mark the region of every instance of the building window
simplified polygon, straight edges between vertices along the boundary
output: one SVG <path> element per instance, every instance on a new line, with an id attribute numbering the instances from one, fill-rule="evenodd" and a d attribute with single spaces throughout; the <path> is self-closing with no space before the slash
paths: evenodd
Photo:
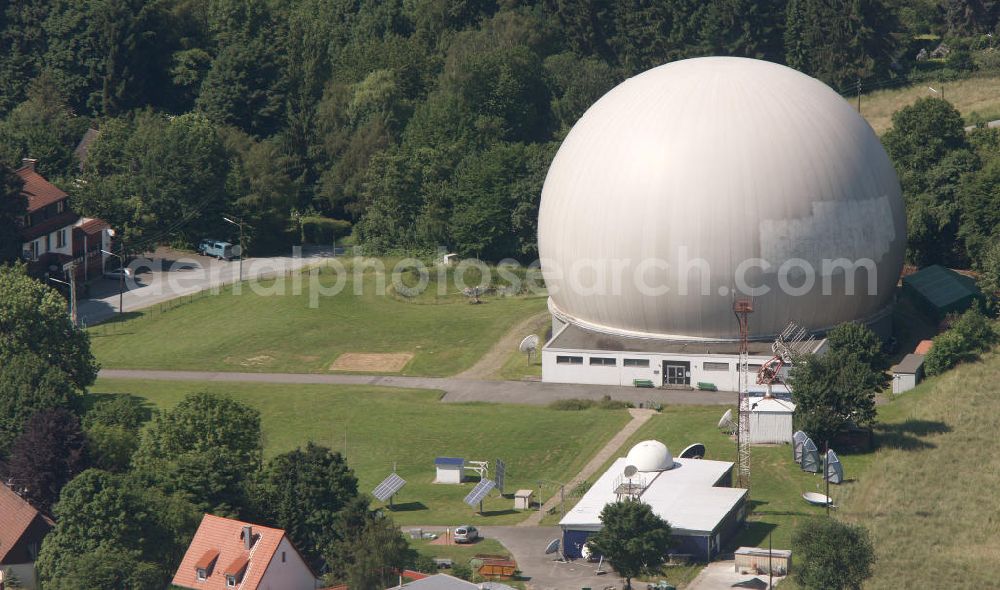
<path id="1" fill-rule="evenodd" d="M 207 573 L 205 569 L 199 568 L 196 572 L 197 580 L 200 581 L 205 581 L 207 578 Z"/>
<path id="2" fill-rule="evenodd" d="M 226 578 L 226 587 L 229 588 L 234 588 L 236 585 L 236 576 L 234 575 L 227 575 Z"/>
<path id="3" fill-rule="evenodd" d="M 35 240 L 30 243 L 30 247 L 31 259 L 33 261 L 37 261 L 39 254 L 39 241 Z"/>
<path id="4" fill-rule="evenodd" d="M 583 361 L 583 357 L 579 356 L 557 356 L 556 359 L 557 364 L 565 364 L 582 365 Z"/>
<path id="5" fill-rule="evenodd" d="M 623 366 L 628 367 L 637 367 L 648 368 L 650 365 L 649 359 L 631 359 L 627 358 L 623 360 Z"/>
<path id="6" fill-rule="evenodd" d="M 61 200 L 57 202 L 56 212 L 60 214 L 64 212 L 65 208 L 65 200 Z"/>
<path id="7" fill-rule="evenodd" d="M 47 234 L 44 239 L 45 241 L 45 252 L 47 252 L 51 251 L 51 234 Z"/>
<path id="8" fill-rule="evenodd" d="M 592 366 L 617 366 L 617 359 L 613 358 L 605 357 L 589 357 L 589 364 Z"/>
<path id="9" fill-rule="evenodd" d="M 723 362 L 703 362 L 703 370 L 708 371 L 729 371 L 729 363 Z"/>
<path id="10" fill-rule="evenodd" d="M 282 563 L 285 563 L 286 561 L 286 552 L 282 551 L 281 558 Z"/>
<path id="11" fill-rule="evenodd" d="M 57 239 L 57 248 L 64 248 L 66 245 L 66 230 L 62 229 L 56 233 Z"/>
<path id="12" fill-rule="evenodd" d="M 762 365 L 760 364 L 748 364 L 748 368 L 749 372 L 755 373 L 759 371 L 762 367 Z"/>

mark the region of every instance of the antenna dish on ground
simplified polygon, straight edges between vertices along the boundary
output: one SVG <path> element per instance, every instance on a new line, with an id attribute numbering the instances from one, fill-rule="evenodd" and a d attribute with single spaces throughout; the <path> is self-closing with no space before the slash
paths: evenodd
<path id="1" fill-rule="evenodd" d="M 634 465 L 627 465 L 624 469 L 624 477 L 629 478 L 635 476 L 638 471 L 637 467 Z"/>
<path id="2" fill-rule="evenodd" d="M 534 354 L 536 353 L 540 343 L 540 340 L 537 334 L 530 334 L 522 339 L 518 348 L 519 352 L 527 355 L 529 364 L 530 363 Z"/>
<path id="3" fill-rule="evenodd" d="M 560 543 L 560 539 L 557 538 L 552 540 L 547 546 L 544 553 L 548 555 L 555 553 L 559 551 Z"/>
<path id="4" fill-rule="evenodd" d="M 731 430 L 733 426 L 732 413 L 732 409 L 727 409 L 717 424 L 719 429 Z"/>

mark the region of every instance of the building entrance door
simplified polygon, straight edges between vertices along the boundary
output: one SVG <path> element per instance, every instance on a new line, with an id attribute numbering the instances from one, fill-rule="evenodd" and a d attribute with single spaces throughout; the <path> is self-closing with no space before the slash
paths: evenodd
<path id="1" fill-rule="evenodd" d="M 690 363 L 678 361 L 664 361 L 663 365 L 664 385 L 690 385 Z"/>

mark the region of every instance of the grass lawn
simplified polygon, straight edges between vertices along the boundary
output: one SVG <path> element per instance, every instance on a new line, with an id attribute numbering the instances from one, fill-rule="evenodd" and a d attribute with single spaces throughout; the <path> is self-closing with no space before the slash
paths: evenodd
<path id="1" fill-rule="evenodd" d="M 393 463 L 407 484 L 395 500 L 394 520 L 403 525 L 515 524 L 525 516 L 513 510 L 513 498 L 490 497 L 485 503 L 482 517 L 461 501 L 474 485 L 434 485 L 434 457 L 444 455 L 492 462 L 499 457 L 507 463 L 507 489 L 533 488 L 538 478 L 566 480 L 579 471 L 590 457 L 630 419 L 626 411 L 594 409 L 580 412 L 568 412 L 530 406 L 490 404 L 438 404 L 438 392 L 359 386 L 343 386 L 137 381 L 103 379 L 90 389 L 95 394 L 127 393 L 142 397 L 158 408 L 171 408 L 189 393 L 203 391 L 227 395 L 257 408 L 261 413 L 266 458 L 313 441 L 343 452 L 358 476 L 362 491 L 369 492 L 392 471 Z"/>
<path id="2" fill-rule="evenodd" d="M 526 378 L 541 378 L 542 371 L 541 348 L 550 336 L 551 328 L 551 318 L 547 313 L 530 327 L 530 331 L 523 335 L 534 334 L 539 337 L 539 347 L 529 363 L 527 356 L 517 350 L 512 350 L 498 373 L 496 377 L 506 380 L 522 380 Z"/>
<path id="3" fill-rule="evenodd" d="M 437 376 L 452 375 L 474 364 L 517 320 L 545 309 L 545 297 L 484 297 L 485 303 L 471 306 L 461 294 L 449 292 L 443 296 L 425 295 L 409 301 L 398 295 L 376 295 L 376 277 L 368 272 L 363 281 L 363 294 L 356 295 L 353 281 L 348 279 L 346 287 L 338 295 L 318 297 L 318 307 L 310 307 L 310 279 L 304 278 L 300 295 L 292 295 L 291 280 L 261 282 L 261 289 L 276 287 L 285 295 L 256 294 L 246 284 L 238 295 L 229 288 L 216 295 L 206 294 L 162 311 L 159 305 L 123 321 L 99 325 L 90 329 L 94 353 L 105 368 L 217 370 L 268 372 L 326 372 L 334 359 L 346 352 L 375 353 L 409 353 L 413 355 L 400 374 Z M 335 277 L 331 274 L 319 277 L 323 285 L 332 285 Z"/>
<path id="4" fill-rule="evenodd" d="M 864 586 L 871 590 L 920 587 L 977 588 L 996 587 L 1000 555 L 1000 442 L 1000 353 L 994 352 L 978 363 L 963 365 L 941 376 L 929 379 L 914 390 L 906 393 L 880 411 L 887 423 L 881 433 L 883 448 L 874 455 L 865 476 L 845 495 L 839 516 L 869 527 L 878 556 L 874 578 Z"/>
<path id="5" fill-rule="evenodd" d="M 1000 75 L 973 77 L 943 84 L 946 99 L 954 105 L 968 122 L 974 113 L 984 117 L 1000 118 Z M 927 89 L 929 85 L 941 91 L 941 83 L 920 83 L 904 88 L 876 91 L 862 96 L 862 114 L 868 121 L 879 136 L 891 127 L 891 117 L 893 113 L 925 96 L 940 96 Z M 850 98 L 851 105 L 856 104 L 856 98 Z"/>

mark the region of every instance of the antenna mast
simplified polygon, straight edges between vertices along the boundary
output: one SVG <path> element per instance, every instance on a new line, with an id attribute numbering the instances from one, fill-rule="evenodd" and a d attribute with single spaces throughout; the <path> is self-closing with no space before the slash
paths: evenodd
<path id="1" fill-rule="evenodd" d="M 751 458 L 749 424 L 750 413 L 749 409 L 748 390 L 750 384 L 749 365 L 749 314 L 753 313 L 753 300 L 748 298 L 734 299 L 733 310 L 738 322 L 740 331 L 739 360 L 739 379 L 738 394 L 739 398 L 737 436 L 737 474 L 739 487 L 750 489 L 750 472 Z"/>

